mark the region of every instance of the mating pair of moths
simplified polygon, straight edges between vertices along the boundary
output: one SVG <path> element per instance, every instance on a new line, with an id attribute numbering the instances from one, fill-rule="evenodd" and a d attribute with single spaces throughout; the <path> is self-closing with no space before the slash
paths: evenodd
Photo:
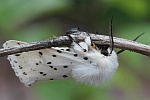
<path id="1" fill-rule="evenodd" d="M 98 46 L 93 43 L 89 34 L 87 34 L 87 35 L 84 40 L 84 41 L 77 43 L 72 40 L 71 46 L 69 47 L 53 47 L 45 49 L 38 50 L 25 52 L 16 54 L 9 55 L 8 58 L 12 67 L 14 70 L 17 77 L 19 77 L 20 81 L 26 85 L 24 86 L 31 86 L 34 82 L 52 80 L 64 79 L 69 78 L 73 78 L 78 82 L 79 82 L 92 85 L 98 85 L 103 82 L 111 78 L 115 72 L 118 66 L 118 62 L 116 53 L 111 48 L 107 46 Z M 26 43 L 24 42 L 14 40 L 10 40 L 3 44 L 3 48 L 8 48 L 19 45 L 24 44 Z M 72 39 L 70 34 L 69 37 Z"/>

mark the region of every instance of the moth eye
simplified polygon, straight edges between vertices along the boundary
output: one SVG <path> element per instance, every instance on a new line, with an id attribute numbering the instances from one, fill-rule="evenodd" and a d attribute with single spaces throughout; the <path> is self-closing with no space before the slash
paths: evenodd
<path id="1" fill-rule="evenodd" d="M 103 54 L 105 56 L 109 56 L 108 47 L 110 46 L 104 45 L 99 45 L 97 46 L 100 50 L 102 55 Z"/>
<path id="2" fill-rule="evenodd" d="M 109 56 L 108 50 L 106 50 L 102 49 L 101 51 L 101 55 L 102 54 L 105 56 Z"/>

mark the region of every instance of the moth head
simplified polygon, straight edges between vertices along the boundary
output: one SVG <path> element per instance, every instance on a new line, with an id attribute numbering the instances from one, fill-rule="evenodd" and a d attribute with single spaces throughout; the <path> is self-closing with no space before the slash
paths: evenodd
<path id="1" fill-rule="evenodd" d="M 110 56 L 111 54 L 109 53 L 111 53 L 109 49 L 109 45 L 97 45 L 93 44 L 92 46 L 91 44 L 92 48 L 93 48 L 99 51 L 101 51 L 99 52 L 105 56 Z"/>
<path id="2" fill-rule="evenodd" d="M 94 48 L 100 50 L 100 53 L 104 55 L 105 56 L 111 56 L 112 52 L 113 52 L 114 44 L 113 36 L 112 29 L 112 24 L 113 16 L 110 20 L 109 27 L 109 37 L 110 41 L 109 39 L 110 44 L 108 45 L 96 45 L 93 43 L 91 43 L 92 48 Z"/>
<path id="3" fill-rule="evenodd" d="M 110 56 L 111 55 L 109 49 L 108 51 L 109 46 L 107 45 L 101 45 L 97 46 L 100 51 L 100 53 L 104 55 L 105 56 Z"/>
<path id="4" fill-rule="evenodd" d="M 91 43 L 91 46 L 92 48 L 97 50 L 101 52 L 100 53 L 104 55 L 105 56 L 110 56 L 111 54 L 111 52 L 109 48 L 109 45 L 97 45 L 93 43 Z"/>

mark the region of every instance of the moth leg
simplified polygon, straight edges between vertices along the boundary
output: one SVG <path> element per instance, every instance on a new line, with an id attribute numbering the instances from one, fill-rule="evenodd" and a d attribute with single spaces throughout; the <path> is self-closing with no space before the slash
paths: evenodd
<path id="1" fill-rule="evenodd" d="M 145 33 L 142 33 L 139 35 L 134 39 L 132 40 L 135 41 Z M 117 54 L 119 54 L 125 51 L 126 50 L 122 49 L 118 51 Z"/>
<path id="2" fill-rule="evenodd" d="M 94 45 L 93 44 L 91 37 L 89 33 L 87 33 L 87 36 L 84 41 L 86 41 L 84 42 L 88 44 L 86 45 L 92 46 L 90 45 Z"/>
<path id="3" fill-rule="evenodd" d="M 70 39 L 72 42 L 71 47 L 75 50 L 73 51 L 80 53 L 89 51 L 88 50 L 88 46 L 86 42 L 78 42 L 80 43 L 75 42 L 73 38 L 72 39 L 71 35 L 68 35 L 67 33 L 67 35 Z"/>
<path id="4" fill-rule="evenodd" d="M 89 33 L 87 33 L 87 37 L 85 39 L 85 43 L 88 45 L 89 49 L 97 49 L 97 48 L 96 44 L 94 44 L 91 37 Z"/>

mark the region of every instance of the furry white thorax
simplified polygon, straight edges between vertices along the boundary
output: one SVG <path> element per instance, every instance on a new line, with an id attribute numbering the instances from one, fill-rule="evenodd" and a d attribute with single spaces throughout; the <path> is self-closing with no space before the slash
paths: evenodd
<path id="1" fill-rule="evenodd" d="M 102 54 L 101 53 L 99 49 L 97 51 L 96 49 L 91 47 L 91 42 L 90 38 L 87 37 L 85 40 L 85 42 L 81 42 L 78 44 L 76 43 L 72 43 L 73 48 L 75 52 L 77 52 L 84 57 L 84 56 L 88 58 L 88 62 L 84 62 L 84 64 L 75 65 L 72 70 L 72 74 L 73 78 L 74 78 L 79 82 L 87 84 L 96 85 L 96 86 L 105 81 L 111 78 L 115 72 L 118 66 L 118 62 L 116 54 L 114 50 L 109 56 L 105 56 Z M 83 48 L 87 50 L 87 52 L 83 52 L 83 50 L 81 50 L 81 47 Z M 108 47 L 108 51 L 110 54 L 110 50 Z M 82 46 L 80 47 L 78 45 Z"/>

